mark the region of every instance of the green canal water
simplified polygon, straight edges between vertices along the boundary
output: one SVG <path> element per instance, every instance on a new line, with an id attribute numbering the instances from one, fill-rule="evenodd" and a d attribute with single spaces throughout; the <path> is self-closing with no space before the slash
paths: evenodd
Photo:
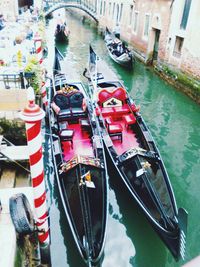
<path id="1" fill-rule="evenodd" d="M 151 69 L 136 61 L 134 70 L 129 71 L 120 67 L 109 58 L 102 37 L 97 31 L 93 24 L 83 23 L 78 19 L 69 14 L 67 16 L 69 27 L 71 32 L 68 45 L 58 45 L 65 58 L 64 65 L 69 78 L 79 77 L 85 83 L 86 79 L 81 75 L 88 62 L 89 44 L 91 44 L 98 55 L 106 61 L 124 83 L 131 95 L 136 99 L 136 103 L 141 105 L 141 113 L 150 129 L 159 149 L 166 166 L 174 191 L 178 207 L 184 207 L 188 212 L 188 231 L 185 261 L 176 262 L 149 224 L 142 213 L 131 199 L 127 192 L 114 176 L 110 176 L 109 203 L 109 213 L 107 235 L 103 259 L 101 267 L 180 267 L 186 262 L 200 254 L 200 158 L 200 140 L 199 136 L 200 130 L 200 107 L 155 75 Z M 85 266 L 77 251 L 65 217 L 55 180 L 51 159 L 49 152 L 50 144 L 45 143 L 45 157 L 48 162 L 46 170 L 49 203 L 50 207 L 52 267 L 80 267 Z M 49 55 L 53 60 L 53 35 L 55 26 L 52 19 L 47 27 L 47 34 L 49 45 Z"/>

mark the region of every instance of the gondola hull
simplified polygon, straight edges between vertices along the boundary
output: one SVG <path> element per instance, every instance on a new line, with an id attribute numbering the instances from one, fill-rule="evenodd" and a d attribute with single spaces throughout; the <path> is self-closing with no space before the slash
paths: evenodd
<path id="1" fill-rule="evenodd" d="M 102 189 L 104 192 L 104 196 L 105 200 L 102 201 L 96 193 L 90 192 L 94 196 L 90 196 L 90 204 L 99 203 L 92 209 L 96 211 L 93 214 L 93 226 L 91 229 L 93 235 L 97 238 L 93 240 L 94 248 L 92 248 L 94 251 L 92 256 L 88 253 L 87 249 L 88 245 L 85 240 L 85 231 L 83 226 L 85 225 L 87 221 L 84 222 L 82 211 L 80 210 L 81 204 L 81 196 L 77 193 L 79 189 L 79 185 L 80 181 L 74 179 L 72 182 L 71 177 L 65 177 L 59 174 L 58 168 L 63 159 L 61 155 L 62 151 L 58 154 L 58 144 L 59 140 L 55 137 L 52 138 L 53 150 L 53 158 L 54 162 L 56 179 L 59 192 L 63 206 L 66 218 L 74 239 L 76 246 L 81 257 L 89 267 L 89 263 L 94 264 L 100 263 L 105 243 L 105 236 L 107 216 L 107 204 L 104 202 L 107 202 L 107 185 L 103 185 Z M 76 193 L 72 194 L 69 198 L 68 193 L 68 186 L 66 186 L 65 182 L 68 178 L 68 183 L 73 183 L 76 181 L 78 185 L 73 187 L 71 185 L 71 190 Z M 85 186 L 80 189 L 84 192 L 87 188 Z M 98 235 L 102 236 L 101 242 L 99 242 Z M 101 225 L 101 229 L 99 229 L 99 225 Z M 102 220 L 104 221 L 102 226 Z M 97 230 L 93 231 L 93 228 Z"/>
<path id="2" fill-rule="evenodd" d="M 168 231 L 156 221 L 149 211 L 142 203 L 138 198 L 137 194 L 130 185 L 130 183 L 124 176 L 120 169 L 116 167 L 118 164 L 116 160 L 114 160 L 113 153 L 113 148 L 108 145 L 105 140 L 105 148 L 107 156 L 108 159 L 111 164 L 110 167 L 111 169 L 115 169 L 117 174 L 114 179 L 118 178 L 124 188 L 128 190 L 131 196 L 136 202 L 138 206 L 138 207 L 142 209 L 143 213 L 151 225 L 152 227 L 159 236 L 166 246 L 170 251 L 175 259 L 178 260 L 185 257 L 185 246 L 187 229 L 187 212 L 183 209 L 179 209 L 180 213 L 179 218 L 179 222 L 183 227 L 178 227 L 172 231 Z M 105 136 L 104 140 L 108 139 Z M 182 247 L 181 249 L 181 245 L 182 243 Z M 137 169 L 134 170 L 137 171 Z"/>
<path id="3" fill-rule="evenodd" d="M 65 42 L 65 43 L 69 41 L 69 35 L 70 33 L 66 26 L 63 24 L 64 25 L 60 25 L 59 30 L 57 28 L 55 31 L 55 41 L 58 42 Z"/>
<path id="4" fill-rule="evenodd" d="M 118 38 L 114 37 L 114 36 L 106 27 L 105 37 L 105 41 L 106 47 L 110 57 L 118 64 L 124 67 L 128 68 L 132 68 L 134 64 L 134 59 L 132 53 L 125 47 L 121 47 L 120 51 L 118 51 L 118 44 L 120 44 L 121 46 L 122 43 Z"/>
<path id="5" fill-rule="evenodd" d="M 55 34 L 55 41 L 58 42 L 68 42 L 69 38 L 69 35 L 64 32 L 65 31 L 61 31 Z"/>
<path id="6" fill-rule="evenodd" d="M 79 253 L 87 265 L 91 266 L 98 263 L 101 259 L 104 248 L 107 222 L 108 200 L 108 177 L 104 149 L 103 144 L 99 137 L 99 125 L 94 116 L 92 104 L 88 98 L 84 88 L 81 82 L 71 81 L 67 81 L 65 76 L 59 70 L 59 74 L 54 76 L 54 87 L 50 92 L 49 98 L 51 103 L 49 110 L 50 135 L 52 146 L 52 151 L 56 180 L 66 217 Z M 56 107 L 64 105 L 66 109 L 66 102 L 69 106 L 70 114 L 65 110 L 65 118 L 62 112 L 57 112 Z M 55 62 L 58 62 L 59 51 L 55 48 Z M 85 104 L 88 107 L 82 111 L 82 103 L 80 107 L 80 102 Z M 61 125 L 65 126 L 62 130 Z"/>
<path id="7" fill-rule="evenodd" d="M 107 48 L 109 55 L 113 60 L 114 61 L 118 64 L 122 66 L 127 68 L 131 68 L 133 67 L 133 63 L 132 56 L 128 55 L 125 53 L 120 56 L 118 56 L 118 57 L 112 54 L 108 47 Z"/>
<path id="8" fill-rule="evenodd" d="M 107 66 L 105 62 L 101 62 L 94 52 L 90 47 L 90 62 L 89 67 L 90 77 L 89 90 L 93 96 L 94 102 L 102 128 L 101 133 L 107 153 L 120 179 L 128 190 L 130 194 L 142 210 L 150 223 L 155 230 L 176 259 L 184 258 L 185 250 L 185 241 L 187 229 L 187 212 L 183 209 L 177 209 L 176 201 L 170 181 L 162 159 L 157 147 L 146 124 L 133 100 L 125 89 L 122 83 L 118 80 L 116 76 Z"/>

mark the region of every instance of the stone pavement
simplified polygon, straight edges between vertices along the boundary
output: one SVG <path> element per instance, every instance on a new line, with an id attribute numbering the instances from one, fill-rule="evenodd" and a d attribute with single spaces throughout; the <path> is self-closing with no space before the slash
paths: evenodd
<path id="1" fill-rule="evenodd" d="M 0 119 L 4 118 L 8 120 L 14 120 L 14 119 L 18 120 L 19 118 L 19 113 L 27 104 L 27 90 L 23 89 L 0 89 Z"/>

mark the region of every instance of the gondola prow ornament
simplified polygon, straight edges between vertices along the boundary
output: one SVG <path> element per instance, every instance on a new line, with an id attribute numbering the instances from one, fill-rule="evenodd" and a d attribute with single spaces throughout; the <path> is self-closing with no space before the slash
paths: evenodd
<path id="1" fill-rule="evenodd" d="M 24 109 L 21 114 L 21 119 L 25 121 L 26 129 L 27 140 L 29 153 L 30 171 L 31 171 L 32 183 L 34 199 L 34 207 L 36 219 L 36 224 L 38 231 L 38 237 L 40 246 L 41 262 L 43 264 L 50 264 L 50 245 L 48 215 L 44 177 L 44 170 L 42 148 L 41 126 L 41 122 L 45 115 L 44 111 L 35 103 L 35 97 L 34 92 L 32 87 L 28 87 L 28 99 L 29 103 Z"/>

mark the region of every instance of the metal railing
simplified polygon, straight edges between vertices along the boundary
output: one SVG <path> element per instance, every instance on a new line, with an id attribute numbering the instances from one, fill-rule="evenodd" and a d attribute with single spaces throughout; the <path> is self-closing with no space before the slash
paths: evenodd
<path id="1" fill-rule="evenodd" d="M 52 12 L 62 7 L 73 7 L 78 8 L 84 11 L 89 15 L 95 19 L 97 21 L 98 21 L 97 16 L 97 1 L 76 0 L 72 1 L 66 0 L 58 0 L 60 1 L 54 0 L 45 0 L 47 1 L 43 1 L 43 7 L 45 12 L 45 16 L 49 15 Z"/>
<path id="2" fill-rule="evenodd" d="M 18 73 L 10 73 L 0 74 L 0 82 L 3 82 L 5 89 L 17 88 L 18 89 L 26 89 L 29 85 L 30 87 L 33 80 L 34 74 L 32 73 L 28 73 L 20 72 Z"/>

